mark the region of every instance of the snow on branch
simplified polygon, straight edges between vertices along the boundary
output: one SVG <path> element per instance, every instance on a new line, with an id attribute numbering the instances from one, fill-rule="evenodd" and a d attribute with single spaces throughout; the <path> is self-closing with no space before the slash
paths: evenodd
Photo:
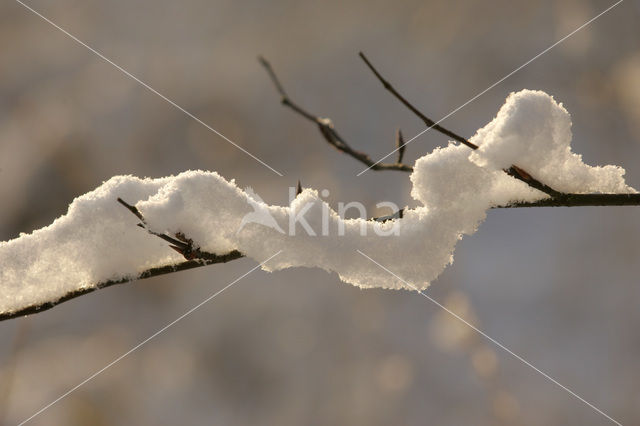
<path id="1" fill-rule="evenodd" d="M 0 320 L 41 311 L 88 292 L 128 281 L 246 257 L 260 260 L 282 252 L 261 267 L 269 272 L 291 267 L 316 267 L 336 272 L 342 281 L 364 288 L 377 287 L 396 289 L 407 288 L 405 283 L 372 266 L 357 250 L 394 267 L 394 271 L 414 288 L 424 289 L 452 262 L 455 245 L 463 236 L 473 234 L 491 208 L 588 205 L 640 205 L 640 194 L 624 182 L 624 170 L 616 166 L 593 167 L 583 163 L 581 157 L 571 151 L 571 122 L 568 112 L 550 96 L 540 91 L 525 90 L 510 94 L 497 116 L 464 144 L 449 143 L 418 159 L 413 167 L 403 164 L 401 154 L 396 163 L 374 165 L 380 170 L 411 171 L 412 196 L 420 206 L 404 209 L 381 220 L 345 219 L 340 208 L 336 212 L 314 188 L 292 190 L 289 206 L 266 205 L 250 188 L 244 190 L 215 172 L 191 171 L 157 179 L 117 176 L 71 202 L 67 213 L 48 226 L 0 244 Z M 308 113 L 290 100 L 268 63 L 263 61 L 286 105 L 318 125 L 325 139 L 338 149 L 368 165 L 374 164 L 369 156 L 351 148 L 326 120 Z"/>

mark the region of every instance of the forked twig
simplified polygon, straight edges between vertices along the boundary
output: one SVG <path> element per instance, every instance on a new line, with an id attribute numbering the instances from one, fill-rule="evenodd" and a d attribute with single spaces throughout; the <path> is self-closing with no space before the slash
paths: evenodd
<path id="1" fill-rule="evenodd" d="M 413 171 L 412 167 L 406 164 L 401 163 L 401 155 L 397 163 L 375 163 L 370 156 L 360 151 L 353 149 L 339 133 L 335 129 L 331 120 L 327 118 L 322 118 L 311 113 L 301 107 L 291 100 L 278 78 L 269 62 L 261 56 L 257 58 L 267 72 L 276 89 L 281 97 L 281 103 L 308 120 L 318 125 L 320 132 L 326 141 L 337 149 L 358 160 L 374 170 L 395 170 L 409 172 Z"/>

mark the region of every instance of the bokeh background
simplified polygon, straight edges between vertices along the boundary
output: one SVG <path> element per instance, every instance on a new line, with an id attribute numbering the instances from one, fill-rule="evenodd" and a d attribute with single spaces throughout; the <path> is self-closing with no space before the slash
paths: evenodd
<path id="1" fill-rule="evenodd" d="M 330 118 L 354 146 L 378 158 L 390 151 L 398 126 L 409 138 L 423 129 L 422 124 L 384 91 L 356 55 L 362 49 L 399 90 L 437 120 L 612 4 L 604 1 L 328 1 L 139 0 L 29 1 L 30 5 L 286 175 L 276 175 L 85 49 L 13 0 L 0 3 L 0 241 L 52 223 L 76 196 L 93 189 L 114 174 L 160 177 L 189 169 L 210 169 L 253 189 L 271 204 L 286 204 L 289 186 L 296 184 L 330 190 L 329 203 L 358 200 L 371 208 L 384 199 L 411 206 L 409 175 L 398 172 L 368 172 L 356 178 L 364 166 L 327 146 L 312 125 L 280 106 L 274 89 L 255 58 L 259 53 L 269 58 L 293 98 L 313 112 Z M 264 425 L 491 425 L 608 424 L 607 419 L 466 327 L 421 296 L 407 291 L 360 290 L 340 282 L 336 275 L 310 268 L 269 273 L 256 272 L 30 421 L 34 425 L 162 425 L 185 424 Z M 640 261 L 640 209 L 631 207 L 492 210 L 478 233 L 459 242 L 455 261 L 429 289 L 429 294 L 624 424 L 640 424 Z M 244 260 L 127 284 L 78 298 L 32 317 L 0 323 L 0 424 L 19 423 L 148 336 L 255 265 L 253 260 Z M 442 123 L 468 137 L 492 118 L 510 91 L 526 88 L 546 90 L 564 104 L 573 116 L 574 148 L 590 164 L 617 164 L 627 169 L 627 183 L 640 187 L 640 1 L 627 0 Z M 433 131 L 407 146 L 408 163 L 448 141 Z"/>

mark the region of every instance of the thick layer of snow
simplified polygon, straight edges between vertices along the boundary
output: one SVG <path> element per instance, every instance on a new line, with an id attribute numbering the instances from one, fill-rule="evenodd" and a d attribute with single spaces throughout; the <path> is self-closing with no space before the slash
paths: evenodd
<path id="1" fill-rule="evenodd" d="M 422 290 L 452 261 L 455 244 L 463 235 L 474 233 L 489 208 L 518 200 L 534 201 L 547 196 L 502 173 L 503 168 L 515 164 L 556 189 L 574 192 L 635 192 L 622 180 L 623 170 L 615 166 L 589 167 L 570 151 L 570 120 L 567 111 L 544 92 L 522 91 L 509 97 L 495 119 L 476 134 L 472 141 L 481 147 L 475 152 L 464 146 L 450 144 L 419 159 L 410 178 L 413 184 L 412 196 L 423 205 L 405 211 L 403 218 L 381 224 L 361 219 L 343 220 L 313 189 L 306 189 L 286 207 L 266 205 L 250 190 L 242 190 L 214 172 L 188 171 L 174 177 L 143 179 L 130 176 L 116 176 L 95 190 L 74 200 L 67 213 L 47 227 L 0 244 L 0 312 L 10 312 L 29 305 L 55 300 L 72 291 L 93 286 L 102 281 L 134 276 L 151 267 L 176 263 L 184 260 L 161 240 L 135 226 L 138 220 L 116 201 L 117 196 L 137 205 L 153 231 L 173 234 L 181 232 L 190 237 L 204 251 L 222 253 L 235 249 L 260 262 L 282 251 L 262 267 L 269 271 L 298 266 L 317 267 L 337 272 L 343 281 L 362 287 L 403 288 L 407 286 L 356 252 L 361 251 Z"/>
<path id="2" fill-rule="evenodd" d="M 581 156 L 571 151 L 571 119 L 569 113 L 549 95 L 541 91 L 524 90 L 519 92 L 510 94 L 493 121 L 478 131 L 471 141 L 481 147 L 469 156 L 478 166 L 499 169 L 504 169 L 514 164 L 527 171 L 540 181 L 561 192 L 574 193 L 600 192 L 605 193 L 626 193 L 635 191 L 626 185 L 623 177 L 625 170 L 616 166 L 594 167 L 584 164 Z"/>

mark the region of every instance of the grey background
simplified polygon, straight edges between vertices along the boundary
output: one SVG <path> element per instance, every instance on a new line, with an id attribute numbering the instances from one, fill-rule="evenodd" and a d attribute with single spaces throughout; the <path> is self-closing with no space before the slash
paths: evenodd
<path id="1" fill-rule="evenodd" d="M 287 188 L 301 179 L 305 186 L 330 189 L 329 203 L 358 200 L 371 208 L 383 199 L 413 206 L 407 173 L 369 172 L 355 178 L 364 166 L 328 147 L 313 126 L 283 108 L 255 57 L 260 53 L 270 59 L 293 98 L 313 112 L 330 118 L 354 146 L 378 158 L 391 150 L 397 126 L 410 138 L 424 127 L 384 91 L 356 56 L 362 49 L 397 87 L 433 118 L 437 120 L 612 4 L 599 1 L 360 1 L 356 2 L 232 1 L 31 1 L 30 5 L 286 175 L 281 178 L 136 83 L 15 2 L 0 3 L 0 241 L 46 225 L 65 212 L 72 199 L 117 174 L 158 177 L 190 169 L 214 170 L 244 186 L 250 186 L 270 204 L 287 203 Z M 340 282 L 336 275 L 311 268 L 270 273 L 257 271 L 33 420 L 30 425 L 222 424 L 226 425 L 551 424 L 608 424 L 603 416 L 477 335 L 416 293 L 358 289 Z M 478 233 L 459 242 L 455 261 L 427 292 L 623 424 L 640 423 L 639 253 L 638 208 L 592 208 L 491 211 Z M 0 422 L 18 423 L 256 264 L 245 260 L 137 282 L 87 295 L 31 318 L 0 323 Z M 468 137 L 493 117 L 509 92 L 525 88 L 546 90 L 564 104 L 573 116 L 574 148 L 590 164 L 617 164 L 627 169 L 627 183 L 640 189 L 640 2 L 628 0 L 442 123 Z M 447 141 L 443 136 L 429 131 L 406 149 L 408 163 Z"/>

